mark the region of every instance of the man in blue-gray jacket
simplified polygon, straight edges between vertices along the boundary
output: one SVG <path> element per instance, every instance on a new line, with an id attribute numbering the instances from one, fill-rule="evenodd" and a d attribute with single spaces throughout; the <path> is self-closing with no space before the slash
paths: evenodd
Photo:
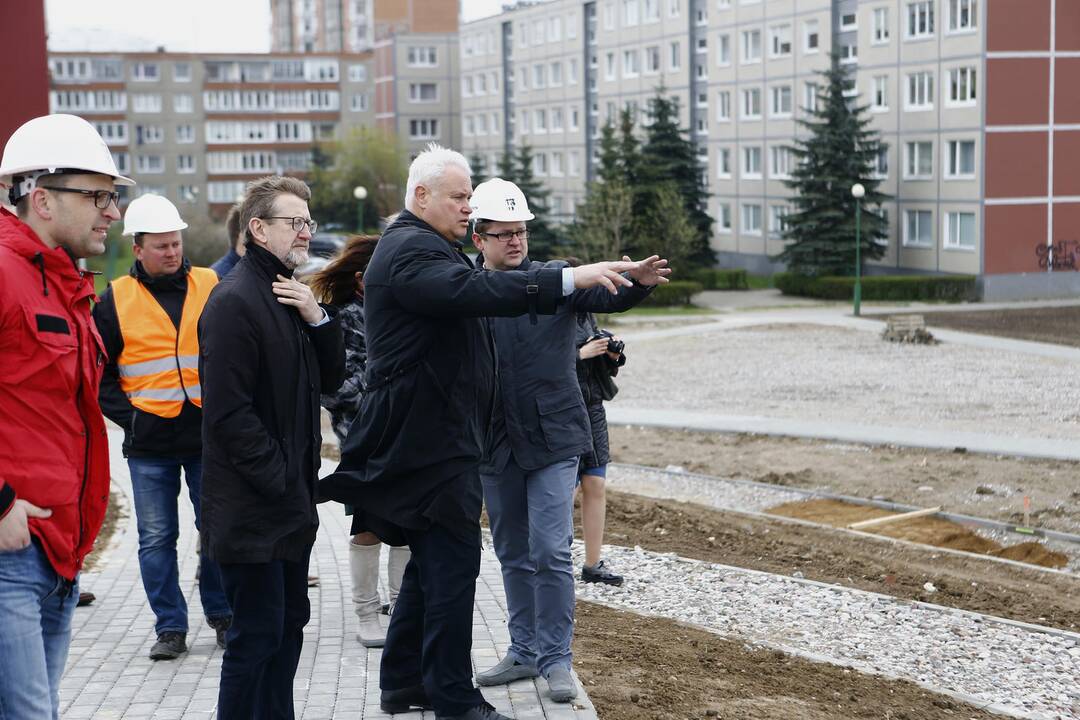
<path id="1" fill-rule="evenodd" d="M 575 598 L 571 553 L 573 496 L 579 457 L 590 452 L 592 442 L 587 413 L 576 375 L 576 313 L 584 311 L 605 313 L 626 311 L 644 299 L 670 272 L 663 259 L 628 272 L 633 284 L 614 295 L 602 288 L 574 290 L 552 315 L 489 318 L 497 353 L 498 394 L 480 473 L 497 556 L 500 560 L 508 606 L 511 645 L 501 662 L 476 676 L 479 685 L 495 685 L 544 674 L 554 702 L 570 702 L 577 694 L 571 671 L 571 644 Z M 491 271 L 532 271 L 567 266 L 564 262 L 537 263 L 529 261 L 527 221 L 534 218 L 519 187 L 497 177 L 476 187 L 472 200 L 474 227 L 472 242 L 482 254 L 484 267 Z"/>

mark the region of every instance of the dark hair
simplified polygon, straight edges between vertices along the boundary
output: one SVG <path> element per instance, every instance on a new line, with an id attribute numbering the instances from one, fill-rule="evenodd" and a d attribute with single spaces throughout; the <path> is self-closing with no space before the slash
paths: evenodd
<path id="1" fill-rule="evenodd" d="M 378 241 L 378 236 L 362 235 L 352 235 L 347 241 L 344 248 L 321 270 L 312 276 L 310 284 L 314 294 L 320 301 L 334 305 L 342 305 L 357 294 L 363 295 L 363 283 L 356 280 L 355 273 L 365 273 Z"/>
<path id="2" fill-rule="evenodd" d="M 226 230 L 231 249 L 236 249 L 242 244 L 243 240 L 240 221 L 241 215 L 241 205 L 236 202 L 230 209 L 226 219 Z"/>
<path id="3" fill-rule="evenodd" d="M 274 204 L 279 195 L 292 194 L 306 202 L 310 199 L 311 195 L 309 186 L 303 181 L 293 177 L 276 175 L 260 178 L 249 183 L 240 210 L 240 221 L 247 242 L 253 242 L 254 238 L 250 231 L 250 220 L 254 218 L 263 218 L 274 212 Z"/>

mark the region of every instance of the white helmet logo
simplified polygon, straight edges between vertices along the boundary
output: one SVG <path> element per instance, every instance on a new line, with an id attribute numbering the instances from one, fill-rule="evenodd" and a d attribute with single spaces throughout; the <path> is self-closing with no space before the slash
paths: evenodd
<path id="1" fill-rule="evenodd" d="M 512 197 L 506 197 L 505 200 L 507 207 L 508 211 L 514 211 L 516 208 L 516 200 Z"/>

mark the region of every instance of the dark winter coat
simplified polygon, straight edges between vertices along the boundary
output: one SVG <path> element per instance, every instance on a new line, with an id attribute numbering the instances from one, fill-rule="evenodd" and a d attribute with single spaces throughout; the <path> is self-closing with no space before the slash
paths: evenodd
<path id="1" fill-rule="evenodd" d="M 592 441 L 592 448 L 582 455 L 581 468 L 588 469 L 605 465 L 610 462 L 610 449 L 606 413 L 604 408 L 601 384 L 597 377 L 603 372 L 612 377 L 616 376 L 619 368 L 626 362 L 625 355 L 621 355 L 617 362 L 605 354 L 596 357 L 583 360 L 578 356 L 576 363 L 577 379 L 587 410 Z M 597 333 L 597 325 L 591 313 L 583 312 L 576 315 L 576 348 L 580 349 L 592 337 Z"/>
<path id="2" fill-rule="evenodd" d="M 485 272 L 476 269 L 457 243 L 451 243 L 407 210 L 384 231 L 365 274 L 365 310 L 368 362 L 362 407 L 344 443 L 338 471 L 319 484 L 324 497 L 353 505 L 382 522 L 382 527 L 371 526 L 380 536 L 394 527 L 424 529 L 434 522 L 466 532 L 476 528 L 480 507 L 478 468 L 495 398 L 495 356 L 484 315 L 514 316 L 530 311 L 553 314 L 562 298 L 561 269 L 536 267 L 528 272 Z"/>
<path id="3" fill-rule="evenodd" d="M 351 300 L 335 307 L 342 328 L 345 352 L 345 365 L 344 380 L 339 388 L 334 392 L 322 394 L 321 405 L 330 412 L 333 430 L 340 443 L 344 442 L 351 424 L 359 411 L 363 396 L 363 383 L 367 360 L 363 300 L 358 296 Z"/>
<path id="4" fill-rule="evenodd" d="M 234 247 L 230 247 L 227 253 L 213 263 L 210 267 L 217 274 L 219 279 L 222 279 L 230 273 L 240 260 L 242 256 L 239 255 Z"/>
<path id="5" fill-rule="evenodd" d="M 93 317 L 109 358 L 103 372 L 99 400 L 103 414 L 124 430 L 123 452 L 125 457 L 155 457 L 182 458 L 200 455 L 202 443 L 201 434 L 202 410 L 187 400 L 176 418 L 165 418 L 139 410 L 132 405 L 120 384 L 117 361 L 125 346 L 110 284 L 93 310 Z M 128 272 L 143 285 L 165 310 L 175 327 L 179 329 L 188 286 L 189 261 L 185 258 L 180 270 L 170 275 L 154 278 L 148 275 L 140 262 L 136 261 Z"/>
<path id="6" fill-rule="evenodd" d="M 628 310 L 647 297 L 652 288 L 635 284 L 631 287 L 620 287 L 617 296 L 602 287 L 574 291 L 558 308 L 555 314 L 538 318 L 534 325 L 527 316 L 491 318 L 490 322 L 498 354 L 499 397 L 493 420 L 493 429 L 480 471 L 486 475 L 499 475 L 511 457 L 523 470 L 535 470 L 559 461 L 585 455 L 592 446 L 590 427 L 576 371 L 577 314 L 584 312 L 614 313 Z M 536 266 L 555 268 L 567 267 L 565 262 L 531 263 L 527 257 L 518 269 L 524 271 Z"/>
<path id="7" fill-rule="evenodd" d="M 301 560 L 314 541 L 318 521 L 314 499 L 321 444 L 319 397 L 322 391 L 338 389 L 344 376 L 344 353 L 340 323 L 335 318 L 315 328 L 304 321 L 295 308 L 278 302 L 271 286 L 277 274 L 292 275 L 276 257 L 259 246 L 251 245 L 243 259 L 212 291 L 199 323 L 200 369 L 203 397 L 202 549 L 210 559 L 227 563 Z"/>

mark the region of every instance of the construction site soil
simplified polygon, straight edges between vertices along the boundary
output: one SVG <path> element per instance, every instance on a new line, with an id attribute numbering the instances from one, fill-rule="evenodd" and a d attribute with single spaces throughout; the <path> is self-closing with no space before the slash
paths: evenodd
<path id="1" fill-rule="evenodd" d="M 987 720 L 1000 717 L 950 698 L 923 689 L 911 683 L 869 675 L 832 665 L 813 662 L 773 650 L 758 648 L 663 618 L 646 617 L 586 602 L 577 602 L 574 645 L 575 668 L 602 720 L 833 720 L 837 718 L 908 720 Z"/>
<path id="2" fill-rule="evenodd" d="M 1040 342 L 1080 347 L 1080 306 L 1030 308 L 1003 310 L 986 310 L 966 312 L 952 312 L 924 313 L 927 326 Z"/>

